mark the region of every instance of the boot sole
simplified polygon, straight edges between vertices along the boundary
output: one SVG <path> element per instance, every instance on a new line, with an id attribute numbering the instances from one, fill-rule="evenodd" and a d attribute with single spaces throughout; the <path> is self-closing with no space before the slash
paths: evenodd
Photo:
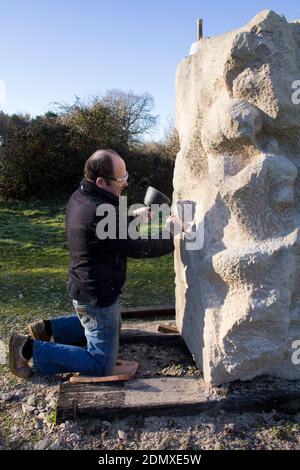
<path id="1" fill-rule="evenodd" d="M 9 367 L 12 374 L 18 377 L 23 379 L 27 379 L 31 377 L 32 376 L 34 372 L 32 371 L 28 376 L 20 373 L 16 370 L 14 369 L 13 364 L 13 346 L 12 348 L 13 341 L 15 334 L 12 334 L 9 340 L 9 352 L 8 356 L 9 360 Z"/>

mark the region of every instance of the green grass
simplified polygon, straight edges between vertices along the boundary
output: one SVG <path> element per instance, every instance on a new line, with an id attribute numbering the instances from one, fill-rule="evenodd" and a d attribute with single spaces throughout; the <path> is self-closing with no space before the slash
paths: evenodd
<path id="1" fill-rule="evenodd" d="M 65 201 L 37 201 L 28 203 L 10 203 L 0 202 L 0 303 L 1 325 L 2 334 L 7 332 L 17 325 L 21 326 L 31 320 L 38 318 L 46 318 L 72 312 L 72 306 L 67 294 L 66 287 L 68 272 L 69 257 L 64 226 Z M 134 306 L 152 304 L 170 303 L 174 301 L 174 279 L 173 256 L 169 255 L 158 259 L 148 260 L 128 260 L 127 280 L 121 302 L 125 306 Z"/>
<path id="2" fill-rule="evenodd" d="M 282 440 L 289 440 L 293 438 L 294 434 L 294 433 L 298 432 L 300 428 L 298 424 L 291 422 L 287 422 L 282 425 L 274 426 L 276 427 L 271 428 L 271 433 L 273 437 Z"/>

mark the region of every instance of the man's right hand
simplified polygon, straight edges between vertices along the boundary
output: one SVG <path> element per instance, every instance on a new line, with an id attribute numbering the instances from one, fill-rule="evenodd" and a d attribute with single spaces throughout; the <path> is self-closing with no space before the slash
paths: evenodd
<path id="1" fill-rule="evenodd" d="M 166 223 L 166 229 L 175 236 L 176 235 L 183 232 L 185 233 L 189 233 L 193 224 L 185 223 L 182 222 L 178 217 L 174 215 L 171 215 L 167 218 Z"/>

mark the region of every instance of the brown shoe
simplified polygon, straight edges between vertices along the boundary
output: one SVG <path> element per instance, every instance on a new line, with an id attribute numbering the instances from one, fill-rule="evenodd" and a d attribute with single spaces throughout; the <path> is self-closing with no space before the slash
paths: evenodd
<path id="1" fill-rule="evenodd" d="M 42 320 L 39 321 L 31 324 L 29 324 L 26 329 L 34 340 L 46 341 L 50 341 L 52 339 L 51 338 L 47 332 L 45 326 L 45 322 Z"/>
<path id="2" fill-rule="evenodd" d="M 22 349 L 27 340 L 27 336 L 17 334 L 13 334 L 10 338 L 9 343 L 9 366 L 12 373 L 20 378 L 27 379 L 33 375 L 33 369 L 28 365 L 28 361 L 23 357 L 22 353 Z"/>

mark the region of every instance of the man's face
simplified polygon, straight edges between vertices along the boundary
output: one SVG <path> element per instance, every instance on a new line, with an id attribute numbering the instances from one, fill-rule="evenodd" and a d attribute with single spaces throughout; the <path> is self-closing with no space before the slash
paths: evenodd
<path id="1" fill-rule="evenodd" d="M 120 181 L 126 177 L 126 166 L 124 160 L 121 158 L 113 158 L 113 173 L 111 176 L 116 180 L 107 180 L 107 181 L 102 178 L 98 178 L 96 182 L 97 186 L 98 186 L 112 193 L 117 196 L 120 196 L 123 190 L 127 187 L 128 184 L 126 180 Z"/>

